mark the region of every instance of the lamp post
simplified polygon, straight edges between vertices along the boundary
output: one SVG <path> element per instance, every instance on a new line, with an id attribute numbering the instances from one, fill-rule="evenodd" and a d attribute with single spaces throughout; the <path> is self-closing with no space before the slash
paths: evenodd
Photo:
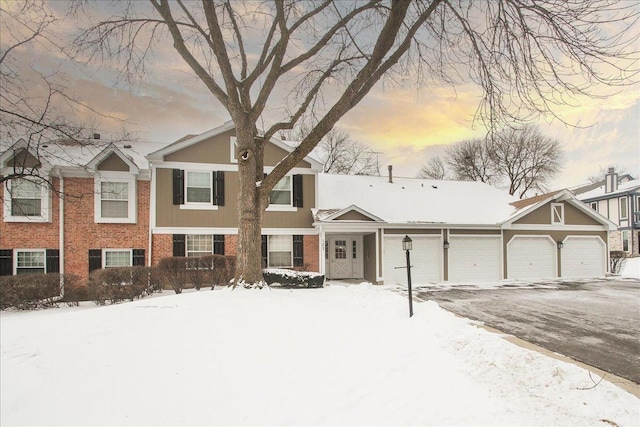
<path id="1" fill-rule="evenodd" d="M 410 257 L 410 252 L 412 249 L 412 239 L 408 235 L 404 235 L 406 236 L 402 240 L 402 246 L 406 253 L 407 276 L 408 280 L 409 309 L 411 318 L 413 314 L 412 297 L 411 272 Z"/>

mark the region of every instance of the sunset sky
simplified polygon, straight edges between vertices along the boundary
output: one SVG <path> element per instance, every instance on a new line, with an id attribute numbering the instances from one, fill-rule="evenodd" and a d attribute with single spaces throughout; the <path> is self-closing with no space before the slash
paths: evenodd
<path id="1" fill-rule="evenodd" d="M 101 63 L 73 64 L 45 40 L 24 46 L 16 52 L 23 74 L 28 80 L 31 66 L 41 71 L 56 70 L 63 77 L 71 95 L 97 111 L 125 121 L 121 122 L 106 118 L 90 120 L 91 126 L 105 135 L 125 129 L 145 140 L 169 143 L 187 134 L 198 134 L 221 124 L 230 117 L 199 80 L 192 75 L 169 43 L 155 51 L 143 80 L 130 85 L 122 81 L 115 83 L 118 66 Z M 458 141 L 484 135 L 484 129 L 472 123 L 480 95 L 479 88 L 470 84 L 452 88 L 448 86 L 415 88 L 390 86 L 379 84 L 364 100 L 338 123 L 338 127 L 345 130 L 355 139 L 380 152 L 381 173 L 386 173 L 387 165 L 391 163 L 397 176 L 414 176 L 431 155 L 442 154 L 444 147 Z M 640 173 L 640 84 L 620 89 L 603 88 L 601 92 L 610 95 L 604 99 L 581 98 L 557 112 L 564 121 L 581 127 L 571 127 L 551 118 L 542 118 L 538 124 L 543 134 L 559 139 L 565 154 L 565 169 L 552 184 L 553 188 L 566 187 L 581 183 L 604 167 L 615 165 L 638 177 Z M 70 33 L 83 23 L 69 20 L 55 26 L 58 32 Z M 2 26 L 2 48 L 12 41 L 8 24 Z M 59 14 L 65 2 L 51 2 L 50 6 Z M 90 117 L 86 110 L 73 113 L 79 118 Z M 9 6 L 7 1 L 1 0 L 3 9 Z"/>

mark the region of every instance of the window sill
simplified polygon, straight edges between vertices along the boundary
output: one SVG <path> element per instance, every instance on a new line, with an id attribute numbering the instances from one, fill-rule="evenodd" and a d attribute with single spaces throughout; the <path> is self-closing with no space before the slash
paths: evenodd
<path id="1" fill-rule="evenodd" d="M 96 218 L 94 223 L 105 224 L 111 223 L 120 224 L 134 224 L 136 223 L 135 219 L 129 218 Z"/>
<path id="2" fill-rule="evenodd" d="M 217 205 L 207 204 L 182 204 L 184 205 L 180 205 L 180 209 L 183 210 L 218 210 L 218 206 Z"/>
<path id="3" fill-rule="evenodd" d="M 279 212 L 297 212 L 298 208 L 296 207 L 291 206 L 287 206 L 269 205 L 271 206 L 267 207 L 265 211 L 270 212 L 268 211 Z"/>
<path id="4" fill-rule="evenodd" d="M 51 221 L 47 220 L 49 219 L 42 216 L 5 216 L 4 218 L 4 222 L 16 222 L 16 223 L 20 222 L 35 223 L 33 222 L 40 223 L 46 223 Z"/>

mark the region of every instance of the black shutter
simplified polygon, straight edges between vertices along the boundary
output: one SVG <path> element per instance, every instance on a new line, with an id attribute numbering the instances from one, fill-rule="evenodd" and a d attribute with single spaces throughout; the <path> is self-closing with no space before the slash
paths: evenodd
<path id="1" fill-rule="evenodd" d="M 303 235 L 293 235 L 293 266 L 298 267 L 303 266 L 304 261 L 303 240 Z"/>
<path id="2" fill-rule="evenodd" d="M 303 175 L 293 175 L 293 207 L 303 207 Z"/>
<path id="3" fill-rule="evenodd" d="M 13 275 L 13 249 L 2 249 L 0 252 L 0 276 L 9 276 Z"/>
<path id="4" fill-rule="evenodd" d="M 213 203 L 214 205 L 223 206 L 225 205 L 225 182 L 224 171 L 213 171 L 213 178 L 214 192 Z"/>
<path id="5" fill-rule="evenodd" d="M 45 253 L 46 253 L 46 273 L 60 273 L 60 260 L 59 256 L 60 252 L 58 249 L 47 249 Z"/>
<path id="6" fill-rule="evenodd" d="M 265 268 L 268 266 L 268 259 L 267 255 L 268 247 L 268 237 L 265 235 L 261 235 L 261 242 L 262 262 L 262 267 Z"/>
<path id="7" fill-rule="evenodd" d="M 185 256 L 186 248 L 186 236 L 183 234 L 174 234 L 173 237 L 173 256 L 176 257 L 183 257 Z"/>
<path id="8" fill-rule="evenodd" d="M 180 205 L 184 204 L 184 170 L 177 169 L 173 169 L 173 205 Z"/>
<path id="9" fill-rule="evenodd" d="M 214 254 L 223 255 L 225 254 L 225 236 L 223 235 L 214 235 L 213 238 L 213 252 Z"/>
<path id="10" fill-rule="evenodd" d="M 90 249 L 89 252 L 89 272 L 102 268 L 102 250 L 100 249 Z"/>
<path id="11" fill-rule="evenodd" d="M 145 266 L 145 249 L 133 249 L 132 254 L 133 254 L 132 265 L 135 266 Z"/>

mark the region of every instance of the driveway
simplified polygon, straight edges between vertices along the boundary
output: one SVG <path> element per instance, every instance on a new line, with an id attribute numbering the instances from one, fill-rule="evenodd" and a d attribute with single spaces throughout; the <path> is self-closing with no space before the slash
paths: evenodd
<path id="1" fill-rule="evenodd" d="M 479 321 L 484 324 L 587 364 L 640 384 L 640 280 L 603 280 L 591 282 L 555 282 L 527 288 L 511 288 L 477 289 L 467 286 L 443 290 L 418 288 L 413 292 L 416 299 L 436 301 L 441 307 L 458 315 Z"/>

